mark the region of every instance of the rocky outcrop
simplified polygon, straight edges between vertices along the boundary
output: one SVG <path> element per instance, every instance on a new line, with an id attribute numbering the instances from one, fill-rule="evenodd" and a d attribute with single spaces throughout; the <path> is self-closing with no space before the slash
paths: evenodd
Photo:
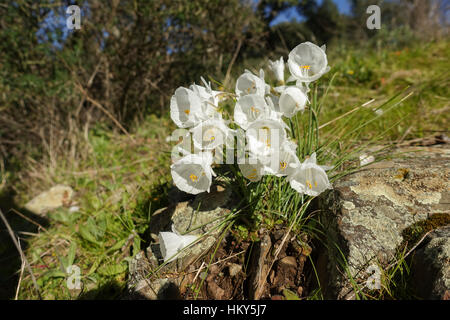
<path id="1" fill-rule="evenodd" d="M 400 248 L 408 242 L 408 249 L 415 245 L 418 239 L 406 236 L 408 231 L 431 221 L 433 231 L 416 246 L 409 258 L 413 258 L 412 275 L 418 296 L 427 299 L 445 299 L 449 297 L 450 273 L 449 260 L 450 226 L 437 228 L 450 221 L 450 149 L 443 147 L 422 147 L 423 153 L 408 149 L 409 153 L 391 160 L 372 164 L 339 180 L 329 192 L 323 194 L 317 199 L 321 212 L 319 219 L 324 228 L 325 240 L 324 250 L 312 249 L 316 259 L 316 267 L 323 295 L 329 299 L 356 299 L 355 283 L 360 289 L 377 283 L 367 282 L 378 270 L 382 273 L 395 263 Z M 276 238 L 276 230 L 269 234 L 259 233 L 262 241 L 254 243 L 250 252 L 250 262 L 244 276 L 240 265 L 231 263 L 224 270 L 213 264 L 209 270 L 198 259 L 217 242 L 220 231 L 218 227 L 232 206 L 230 191 L 216 186 L 208 193 L 203 193 L 188 201 L 179 202 L 159 210 L 152 215 L 150 231 L 153 242 L 147 250 L 136 255 L 130 264 L 130 278 L 128 286 L 133 298 L 139 297 L 149 299 L 180 299 L 195 279 L 204 279 L 206 284 L 206 296 L 212 299 L 230 299 L 230 284 L 236 283 L 247 289 L 249 298 L 273 298 L 289 290 L 302 297 L 303 289 L 310 290 L 309 280 L 303 278 L 303 266 L 311 250 L 295 249 L 297 238 L 293 235 L 280 256 L 272 257 L 275 246 L 280 245 L 282 235 Z M 170 230 L 172 225 L 181 233 L 204 235 L 200 242 L 180 253 L 177 259 L 167 264 L 162 265 L 157 236 L 158 232 Z M 231 278 L 240 278 L 234 282 L 222 280 L 227 274 Z"/>
<path id="2" fill-rule="evenodd" d="M 450 226 L 446 226 L 437 229 L 430 233 L 424 242 L 414 255 L 412 267 L 412 272 L 413 284 L 420 298 L 427 299 L 450 300 Z"/>
<path id="3" fill-rule="evenodd" d="M 215 243 L 221 231 L 220 226 L 224 217 L 231 211 L 227 206 L 231 201 L 230 196 L 231 190 L 216 185 L 211 188 L 211 192 L 199 194 L 191 201 L 180 202 L 157 211 L 152 216 L 150 226 L 151 238 L 156 242 L 149 246 L 146 253 L 141 252 L 134 257 L 130 264 L 130 278 L 128 285 L 130 297 L 137 298 L 141 297 L 147 299 L 174 299 L 178 297 L 186 285 L 191 282 L 195 275 L 189 267 L 204 253 L 208 251 Z M 182 250 L 174 261 L 163 265 L 162 264 L 157 235 L 159 231 L 171 231 L 172 225 L 179 233 L 202 236 L 199 242 Z"/>
<path id="4" fill-rule="evenodd" d="M 420 153 L 410 152 L 403 157 L 370 165 L 358 172 L 342 178 L 331 191 L 323 195 L 318 201 L 323 213 L 320 218 L 326 230 L 327 238 L 325 266 L 322 266 L 326 287 L 326 297 L 343 299 L 354 298 L 350 279 L 364 285 L 364 279 L 370 276 L 365 272 L 370 265 L 385 266 L 393 260 L 397 249 L 403 240 L 402 231 L 416 222 L 424 220 L 437 213 L 450 214 L 450 149 L 433 147 Z"/>

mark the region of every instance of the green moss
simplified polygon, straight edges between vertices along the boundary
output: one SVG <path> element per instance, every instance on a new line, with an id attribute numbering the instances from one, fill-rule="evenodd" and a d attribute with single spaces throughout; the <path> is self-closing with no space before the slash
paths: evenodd
<path id="1" fill-rule="evenodd" d="M 403 230 L 402 235 L 404 240 L 401 246 L 402 247 L 404 246 L 411 247 L 419 241 L 427 232 L 449 224 L 450 224 L 450 214 L 443 213 L 439 213 L 433 215 L 426 220 L 420 221 Z"/>

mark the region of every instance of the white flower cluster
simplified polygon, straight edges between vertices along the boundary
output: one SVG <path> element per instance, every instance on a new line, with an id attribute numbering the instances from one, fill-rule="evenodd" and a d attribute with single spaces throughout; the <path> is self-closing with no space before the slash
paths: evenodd
<path id="1" fill-rule="evenodd" d="M 263 69 L 258 76 L 247 70 L 237 79 L 235 90 L 236 102 L 233 117 L 234 123 L 243 130 L 247 143 L 244 154 L 244 159 L 238 159 L 239 168 L 244 176 L 251 181 L 258 181 L 265 175 L 286 176 L 292 188 L 303 194 L 315 196 L 331 187 L 324 166 L 317 165 L 315 152 L 301 164 L 297 156 L 297 145 L 288 136 L 289 129 L 283 118 L 291 118 L 304 109 L 309 102 L 307 94 L 309 83 L 316 80 L 329 70 L 325 47 L 319 47 L 309 42 L 299 44 L 290 53 L 287 63 L 291 75 L 286 82 L 293 85 L 284 85 L 285 64 L 282 57 L 276 62 L 269 61 L 269 68 L 279 82 L 284 84 L 273 88 L 265 82 Z M 210 85 L 202 79 L 204 86 L 192 85 L 188 88 L 181 87 L 176 90 L 171 100 L 170 109 L 171 117 L 178 127 L 189 129 L 195 148 L 200 151 L 192 154 L 189 150 L 181 150 L 184 156 L 171 165 L 171 171 L 174 183 L 180 190 L 193 194 L 209 191 L 214 173 L 211 167 L 214 158 L 212 152 L 224 146 L 228 138 L 237 132 L 228 127 L 229 121 L 224 120 L 218 109 L 219 102 L 227 93 L 212 90 Z"/>

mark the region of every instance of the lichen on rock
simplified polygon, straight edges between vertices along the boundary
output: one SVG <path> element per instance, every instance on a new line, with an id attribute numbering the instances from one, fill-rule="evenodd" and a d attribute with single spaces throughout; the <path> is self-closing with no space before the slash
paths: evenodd
<path id="1" fill-rule="evenodd" d="M 450 192 L 450 148 L 429 148 L 428 152 L 420 155 L 414 153 L 402 158 L 370 165 L 360 171 L 345 177 L 336 183 L 334 189 L 320 197 L 319 204 L 322 210 L 321 220 L 327 230 L 328 238 L 328 267 L 330 274 L 328 286 L 330 297 L 344 298 L 349 282 L 348 276 L 343 276 L 342 267 L 344 263 L 353 277 L 357 278 L 363 276 L 368 265 L 372 263 L 387 265 L 395 256 L 397 249 L 404 239 L 402 233 L 406 228 L 435 214 L 450 214 L 450 204 L 448 200 Z M 336 243 L 345 257 L 336 248 Z"/>

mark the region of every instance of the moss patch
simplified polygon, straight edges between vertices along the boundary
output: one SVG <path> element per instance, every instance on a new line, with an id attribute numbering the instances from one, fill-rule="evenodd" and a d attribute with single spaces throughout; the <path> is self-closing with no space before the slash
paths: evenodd
<path id="1" fill-rule="evenodd" d="M 444 213 L 437 213 L 425 220 L 418 222 L 403 230 L 402 235 L 404 239 L 400 247 L 402 248 L 405 246 L 411 247 L 420 240 L 423 235 L 429 231 L 433 230 L 446 225 L 450 225 L 450 214 Z"/>

